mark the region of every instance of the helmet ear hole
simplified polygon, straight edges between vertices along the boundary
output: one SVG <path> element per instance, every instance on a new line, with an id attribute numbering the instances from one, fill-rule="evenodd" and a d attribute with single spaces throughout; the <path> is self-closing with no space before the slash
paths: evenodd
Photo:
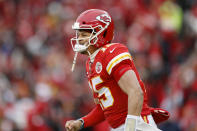
<path id="1" fill-rule="evenodd" d="M 82 24 L 86 24 L 85 20 L 84 22 L 83 20 Z"/>

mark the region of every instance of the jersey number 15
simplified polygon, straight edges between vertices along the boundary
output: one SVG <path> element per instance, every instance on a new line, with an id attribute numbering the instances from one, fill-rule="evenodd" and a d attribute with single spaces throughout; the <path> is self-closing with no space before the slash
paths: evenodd
<path id="1" fill-rule="evenodd" d="M 114 102 L 114 99 L 111 92 L 109 88 L 104 86 L 99 88 L 100 89 L 95 88 L 100 84 L 104 82 L 103 81 L 100 77 L 101 76 L 97 76 L 97 77 L 92 78 L 90 82 L 89 80 L 89 85 L 92 90 L 96 93 L 98 94 L 98 96 L 99 102 L 103 110 L 104 109 L 105 109 L 112 106 Z"/>

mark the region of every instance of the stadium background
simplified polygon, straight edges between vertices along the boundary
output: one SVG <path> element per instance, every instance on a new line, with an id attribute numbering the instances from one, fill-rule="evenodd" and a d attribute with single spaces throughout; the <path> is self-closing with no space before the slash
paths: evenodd
<path id="1" fill-rule="evenodd" d="M 74 35 L 74 31 L 71 30 L 71 26 L 76 18 L 82 11 L 92 8 L 99 8 L 108 11 L 112 16 L 115 22 L 115 33 L 114 42 L 120 42 L 126 44 L 134 58 L 135 64 L 145 83 L 148 93 L 150 105 L 154 107 L 161 107 L 168 110 L 171 114 L 170 120 L 158 126 L 165 131 L 197 131 L 197 31 L 197 0 L 99 0 L 0 0 L 0 131 L 63 131 L 66 120 L 78 118 L 88 113 L 94 106 L 91 93 L 88 87 L 87 80 L 85 77 L 85 61 L 86 57 L 80 56 L 77 60 L 77 65 L 73 74 L 70 70 L 74 54 L 71 48 L 70 39 Z M 108 124 L 105 122 L 93 128 L 85 129 L 83 131 L 109 131 Z"/>

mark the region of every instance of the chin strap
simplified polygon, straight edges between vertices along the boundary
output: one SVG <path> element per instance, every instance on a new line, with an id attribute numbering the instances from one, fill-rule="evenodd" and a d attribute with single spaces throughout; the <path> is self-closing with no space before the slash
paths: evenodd
<path id="1" fill-rule="evenodd" d="M 77 57 L 78 53 L 79 52 L 75 52 L 75 54 L 73 62 L 71 71 L 73 72 L 75 67 Z"/>
<path id="2" fill-rule="evenodd" d="M 78 52 L 75 52 L 74 58 L 71 70 L 73 72 L 75 67 L 76 61 L 78 54 Z M 88 50 L 87 52 L 90 58 L 91 54 Z"/>
<path id="3" fill-rule="evenodd" d="M 87 52 L 90 58 L 91 54 L 87 49 Z"/>

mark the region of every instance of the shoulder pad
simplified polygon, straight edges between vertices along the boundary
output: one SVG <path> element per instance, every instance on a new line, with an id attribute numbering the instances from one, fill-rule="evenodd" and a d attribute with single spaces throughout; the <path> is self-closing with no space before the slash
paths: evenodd
<path id="1" fill-rule="evenodd" d="M 104 52 L 102 53 L 109 52 L 111 49 L 116 48 L 123 47 L 128 48 L 124 45 L 119 43 L 110 43 L 112 44 L 108 44 L 102 47 L 101 50 Z"/>

